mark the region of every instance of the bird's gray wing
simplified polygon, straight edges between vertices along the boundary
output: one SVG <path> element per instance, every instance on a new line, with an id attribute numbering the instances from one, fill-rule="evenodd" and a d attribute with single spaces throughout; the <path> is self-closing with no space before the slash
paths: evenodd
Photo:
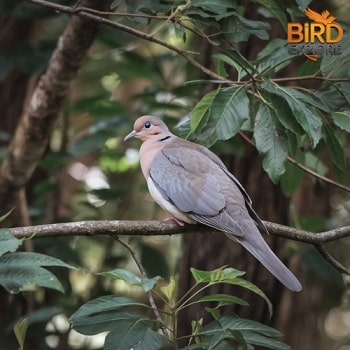
<path id="1" fill-rule="evenodd" d="M 245 201 L 239 189 L 226 174 L 221 167 L 205 155 L 193 143 L 186 143 L 186 147 L 179 147 L 179 145 L 169 145 L 165 147 L 155 156 L 150 169 L 150 177 L 164 199 L 165 199 L 192 218 L 196 221 L 227 232 L 233 232 L 238 236 L 244 235 L 244 231 L 240 224 L 240 218 L 246 210 L 245 205 Z M 227 210 L 227 198 L 230 198 L 230 210 Z"/>
<path id="2" fill-rule="evenodd" d="M 249 213 L 251 218 L 252 218 L 259 229 L 262 232 L 266 234 L 270 234 L 260 218 L 253 208 L 251 199 L 247 193 L 244 188 L 240 183 L 235 177 L 235 176 L 230 173 L 226 168 L 222 169 L 224 170 L 228 177 L 230 177 L 233 182 L 234 182 L 241 192 L 245 200 L 246 208 L 247 209 Z"/>
<path id="3" fill-rule="evenodd" d="M 258 227 L 260 231 L 269 234 L 269 233 L 262 221 L 256 213 L 252 206 L 252 201 L 250 197 L 244 188 L 238 180 L 234 175 L 230 173 L 224 164 L 218 156 L 203 146 L 196 144 L 194 147 L 204 156 L 208 158 L 215 163 L 221 168 L 237 187 L 241 193 L 245 201 L 245 205 L 251 217 L 254 221 Z M 188 144 L 187 141 L 181 139 L 177 139 L 181 141 L 179 142 L 184 142 Z"/>
<path id="4" fill-rule="evenodd" d="M 254 221 L 262 233 L 270 234 L 269 233 L 264 224 L 253 208 L 252 205 L 252 201 L 250 197 L 244 188 L 238 180 L 234 175 L 230 173 L 224 164 L 219 157 L 218 157 L 212 152 L 206 148 L 198 144 L 197 146 L 201 153 L 209 158 L 219 166 L 234 183 L 240 191 L 243 196 L 245 200 L 246 209 L 247 209 L 251 217 Z"/>

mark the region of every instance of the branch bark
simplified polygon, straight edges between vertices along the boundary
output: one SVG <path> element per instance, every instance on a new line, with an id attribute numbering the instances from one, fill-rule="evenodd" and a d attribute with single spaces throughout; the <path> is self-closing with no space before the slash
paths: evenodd
<path id="1" fill-rule="evenodd" d="M 2 162 L 0 170 L 0 200 L 2 212 L 6 212 L 15 205 L 19 192 L 31 177 L 47 146 L 53 128 L 60 114 L 65 99 L 69 92 L 70 84 L 74 79 L 95 37 L 98 27 L 98 22 L 74 15 L 59 39 L 55 50 L 50 60 L 46 71 L 40 79 L 23 113 L 19 124 L 12 139 L 5 157 Z M 101 9 L 105 9 L 110 0 L 97 1 L 84 0 L 84 6 Z"/>
<path id="2" fill-rule="evenodd" d="M 18 238 L 29 238 L 33 237 L 40 238 L 44 238 L 62 236 L 70 236 L 79 235 L 84 236 L 105 235 L 109 236 L 118 235 L 136 235 L 145 236 L 182 234 L 188 232 L 203 234 L 206 233 L 215 233 L 222 232 L 203 225 L 186 225 L 182 227 L 171 221 L 139 221 L 117 220 L 102 220 L 98 221 L 87 221 L 51 224 L 23 227 L 10 228 L 11 233 Z M 316 233 L 308 231 L 300 230 L 287 226 L 265 221 L 264 223 L 271 234 L 287 239 L 315 245 L 328 243 L 343 238 L 350 236 L 350 226 L 347 226 L 331 230 Z"/>
<path id="3" fill-rule="evenodd" d="M 169 221 L 139 221 L 117 220 L 103 220 L 99 221 L 87 221 L 19 227 L 9 229 L 16 238 L 45 238 L 61 236 L 89 236 L 100 235 L 113 236 L 144 236 L 167 235 L 190 233 L 206 234 L 209 233 L 222 233 L 222 232 L 203 225 L 187 225 L 180 227 L 176 223 Z M 310 244 L 314 245 L 323 257 L 326 260 L 340 272 L 350 275 L 350 271 L 334 258 L 330 254 L 324 246 L 324 244 L 350 236 L 350 226 L 343 227 L 317 233 L 301 230 L 270 222 L 265 221 L 264 223 L 270 233 L 283 238 Z"/>

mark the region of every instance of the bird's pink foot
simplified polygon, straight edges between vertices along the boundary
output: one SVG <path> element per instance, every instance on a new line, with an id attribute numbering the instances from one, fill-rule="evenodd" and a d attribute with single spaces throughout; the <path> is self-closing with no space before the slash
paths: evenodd
<path id="1" fill-rule="evenodd" d="M 185 223 L 179 220 L 173 216 L 169 216 L 171 217 L 167 217 L 167 218 L 163 220 L 166 221 L 173 221 L 177 223 L 178 225 L 182 227 L 185 226 Z"/>

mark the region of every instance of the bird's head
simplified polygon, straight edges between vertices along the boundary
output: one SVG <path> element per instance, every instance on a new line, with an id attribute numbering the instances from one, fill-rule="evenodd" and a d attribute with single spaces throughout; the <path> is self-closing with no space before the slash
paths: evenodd
<path id="1" fill-rule="evenodd" d="M 135 137 L 143 141 L 148 139 L 161 138 L 164 136 L 169 135 L 170 133 L 167 127 L 164 122 L 160 119 L 153 116 L 149 116 L 145 115 L 147 116 L 142 116 L 137 119 L 134 124 L 134 129 L 124 138 L 124 142 L 125 141 L 131 138 Z"/>

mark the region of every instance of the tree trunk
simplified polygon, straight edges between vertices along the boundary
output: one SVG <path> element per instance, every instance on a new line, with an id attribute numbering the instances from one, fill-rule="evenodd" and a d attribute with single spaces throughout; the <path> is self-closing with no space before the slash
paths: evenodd
<path id="1" fill-rule="evenodd" d="M 58 40 L 56 48 L 51 57 L 46 71 L 41 77 L 28 101 L 9 145 L 8 150 L 0 166 L 0 210 L 5 212 L 12 208 L 21 201 L 23 189 L 30 179 L 49 142 L 52 130 L 56 123 L 62 110 L 64 102 L 69 93 L 71 84 L 75 78 L 93 42 L 99 26 L 97 22 L 77 16 L 73 16 L 62 34 Z M 81 6 L 94 8 L 98 10 L 107 10 L 110 0 L 101 1 L 97 4 L 90 0 L 81 1 Z"/>

